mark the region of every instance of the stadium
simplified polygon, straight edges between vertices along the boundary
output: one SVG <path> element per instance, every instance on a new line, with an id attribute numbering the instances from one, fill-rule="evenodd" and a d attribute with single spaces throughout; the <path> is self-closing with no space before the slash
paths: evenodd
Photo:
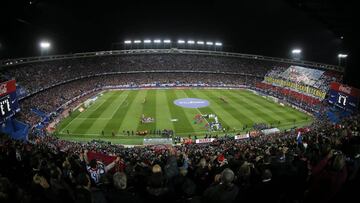
<path id="1" fill-rule="evenodd" d="M 126 37 L 119 43 L 112 43 L 111 49 L 103 51 L 85 51 L 67 54 L 52 52 L 53 44 L 48 40 L 39 41 L 41 56 L 18 57 L 9 50 L 9 57 L 0 59 L 0 165 L 0 202 L 171 202 L 240 202 L 244 201 L 293 202 L 345 202 L 356 197 L 356 189 L 360 184 L 358 171 L 360 164 L 359 116 L 358 109 L 360 90 L 349 81 L 349 71 L 343 61 L 349 56 L 343 53 L 338 55 L 339 64 L 302 59 L 302 49 L 296 48 L 291 50 L 292 57 L 276 57 L 259 54 L 247 54 L 231 50 L 225 42 L 194 37 L 174 37 Z M 46 4 L 42 1 L 30 1 L 30 6 L 39 9 Z"/>

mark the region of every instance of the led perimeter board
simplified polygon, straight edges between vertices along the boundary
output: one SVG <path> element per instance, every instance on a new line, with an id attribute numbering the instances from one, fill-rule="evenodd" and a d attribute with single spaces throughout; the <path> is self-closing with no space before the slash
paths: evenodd
<path id="1" fill-rule="evenodd" d="M 20 111 L 20 109 L 18 103 L 16 91 L 16 82 L 15 80 L 11 80 L 3 83 L 0 83 L 0 124 L 4 123 L 5 121 L 15 115 L 15 113 Z"/>
<path id="2" fill-rule="evenodd" d="M 359 100 L 360 96 L 360 90 L 356 88 L 348 86 L 345 85 L 340 83 L 334 82 L 332 82 L 330 86 L 329 95 L 329 100 L 328 98 L 329 103 L 347 111 L 356 112 L 358 109 Z"/>

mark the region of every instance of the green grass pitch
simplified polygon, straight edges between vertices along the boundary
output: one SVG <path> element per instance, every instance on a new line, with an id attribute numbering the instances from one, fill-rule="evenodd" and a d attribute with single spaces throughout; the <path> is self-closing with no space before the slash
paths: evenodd
<path id="1" fill-rule="evenodd" d="M 199 137 L 209 132 L 205 126 L 206 120 L 200 123 L 196 123 L 194 118 L 198 114 L 216 114 L 221 123 L 230 133 L 243 132 L 251 130 L 253 123 L 264 123 L 271 124 L 275 127 L 282 129 L 307 125 L 313 121 L 312 117 L 290 107 L 280 105 L 255 94 L 247 90 L 229 89 L 153 89 L 145 90 L 116 90 L 104 92 L 91 106 L 81 113 L 77 110 L 59 124 L 56 130 L 56 134 L 63 139 L 79 141 L 86 141 L 96 139 L 100 139 L 120 144 L 142 144 L 144 136 L 139 136 L 135 135 L 136 131 L 163 129 L 172 129 L 177 136 L 197 135 Z M 185 108 L 175 105 L 173 101 L 180 98 L 198 98 L 208 100 L 211 105 L 201 108 Z M 151 123 L 141 124 L 140 119 L 143 114 L 147 117 L 155 118 L 155 122 Z M 127 130 L 135 132 L 134 135 L 127 136 Z M 160 136 L 151 134 L 146 136 L 147 138 Z M 221 132 L 214 132 L 211 134 L 221 134 Z M 112 132 L 115 132 L 115 136 L 112 136 Z M 172 119 L 177 119 L 177 121 L 172 121 Z M 244 129 L 245 125 L 249 127 Z"/>

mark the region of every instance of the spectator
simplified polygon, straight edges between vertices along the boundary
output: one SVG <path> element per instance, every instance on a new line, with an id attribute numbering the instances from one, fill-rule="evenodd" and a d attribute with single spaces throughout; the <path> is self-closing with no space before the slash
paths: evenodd
<path id="1" fill-rule="evenodd" d="M 114 202 L 128 202 L 130 203 L 141 202 L 141 199 L 137 198 L 137 196 L 133 191 L 129 190 L 127 183 L 127 177 L 125 173 L 121 172 L 117 172 L 113 175 L 113 179 L 114 189 L 107 192 L 107 198 L 109 203 Z"/>
<path id="2" fill-rule="evenodd" d="M 204 202 L 234 202 L 236 197 L 237 197 L 239 190 L 237 186 L 233 183 L 235 176 L 232 170 L 228 168 L 226 168 L 221 174 L 221 182 L 218 184 L 207 189 L 204 193 Z"/>

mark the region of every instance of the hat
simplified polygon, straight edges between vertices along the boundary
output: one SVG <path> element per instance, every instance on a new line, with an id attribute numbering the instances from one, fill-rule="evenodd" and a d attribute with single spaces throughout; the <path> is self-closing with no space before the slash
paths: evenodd
<path id="1" fill-rule="evenodd" d="M 218 163 L 219 162 L 223 162 L 225 159 L 224 155 L 222 154 L 220 154 L 217 158 Z"/>

